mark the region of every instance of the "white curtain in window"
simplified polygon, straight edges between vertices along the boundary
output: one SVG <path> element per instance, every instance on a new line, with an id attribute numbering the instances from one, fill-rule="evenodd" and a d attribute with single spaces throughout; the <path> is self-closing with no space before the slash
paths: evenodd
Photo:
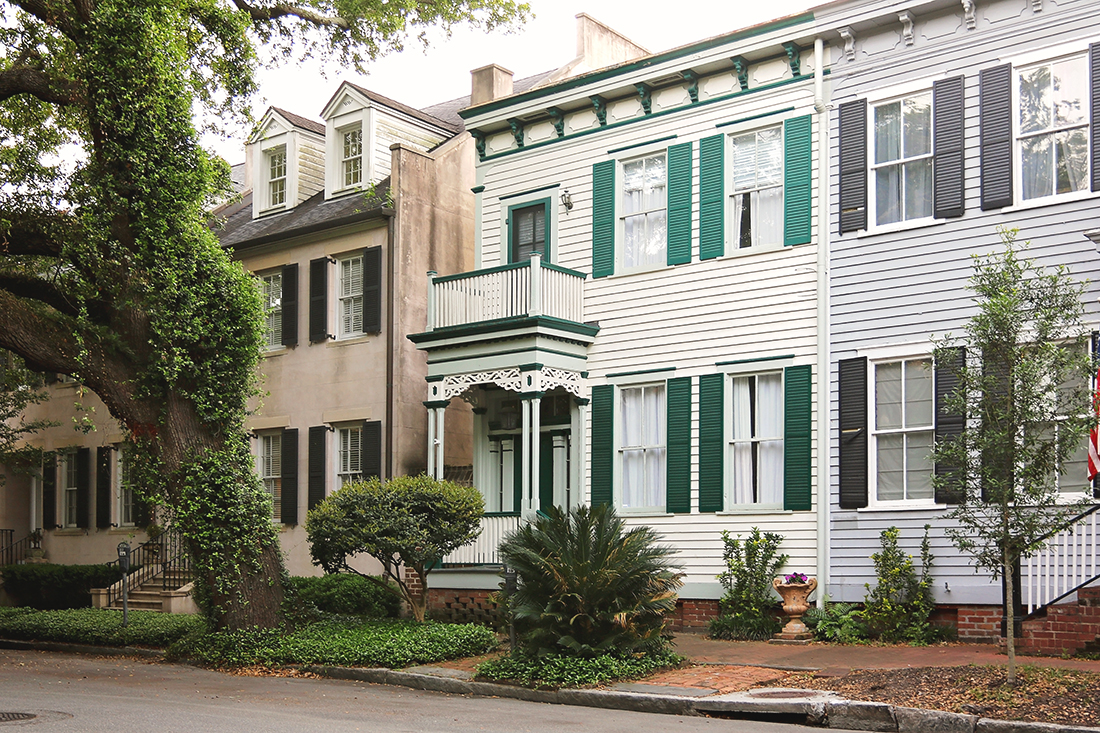
<path id="1" fill-rule="evenodd" d="M 754 481 L 752 461 L 752 416 L 750 376 L 733 379 L 733 411 L 732 436 L 734 440 L 732 466 L 733 498 L 733 504 L 746 504 L 754 502 Z"/>
<path id="2" fill-rule="evenodd" d="M 757 415 L 758 427 L 757 434 L 760 439 L 758 451 L 758 500 L 762 503 L 783 503 L 783 392 L 782 377 L 779 373 L 757 376 Z"/>
<path id="3" fill-rule="evenodd" d="M 622 500 L 624 508 L 632 508 L 644 506 L 644 451 L 642 447 L 643 389 L 624 389 L 621 394 L 620 414 L 621 418 L 621 431 L 622 459 L 621 474 Z"/>
<path id="4" fill-rule="evenodd" d="M 663 507 L 665 503 L 665 447 L 665 409 L 663 388 L 649 387 L 644 390 L 644 416 L 645 432 L 643 436 L 647 447 L 645 459 L 645 487 L 644 506 L 653 507 Z"/>

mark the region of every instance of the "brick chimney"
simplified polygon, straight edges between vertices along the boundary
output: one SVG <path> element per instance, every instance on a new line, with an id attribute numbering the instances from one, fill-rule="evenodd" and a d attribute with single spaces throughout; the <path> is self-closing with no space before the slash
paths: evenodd
<path id="1" fill-rule="evenodd" d="M 470 106 L 476 106 L 503 97 L 511 95 L 513 91 L 513 72 L 494 63 L 471 71 L 472 83 Z"/>

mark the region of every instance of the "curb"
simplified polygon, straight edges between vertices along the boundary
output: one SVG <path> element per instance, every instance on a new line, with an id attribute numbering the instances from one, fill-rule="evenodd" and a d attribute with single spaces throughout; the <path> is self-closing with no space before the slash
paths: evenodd
<path id="1" fill-rule="evenodd" d="M 884 703 L 854 701 L 822 695 L 820 691 L 808 691 L 812 696 L 782 700 L 753 698 L 743 692 L 704 698 L 607 690 L 538 690 L 509 685 L 379 668 L 355 668 L 320 665 L 292 665 L 297 669 L 331 679 L 356 681 L 459 695 L 516 699 L 523 701 L 674 715 L 700 715 L 723 718 L 765 720 L 856 731 L 874 731 L 884 733 L 1100 733 L 1100 728 L 979 718 L 973 715 L 895 706 Z M 69 643 L 16 641 L 0 639 L 0 649 L 49 651 L 107 656 L 135 656 L 157 659 L 165 658 L 162 650 L 131 647 L 107 647 Z"/>

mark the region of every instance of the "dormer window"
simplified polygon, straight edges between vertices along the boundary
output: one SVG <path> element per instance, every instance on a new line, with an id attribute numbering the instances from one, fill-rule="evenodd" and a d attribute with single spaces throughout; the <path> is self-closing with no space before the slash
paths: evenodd
<path id="1" fill-rule="evenodd" d="M 274 148 L 267 153 L 268 173 L 269 206 L 272 207 L 285 205 L 286 201 L 287 173 L 287 157 L 285 145 Z"/>
<path id="2" fill-rule="evenodd" d="M 349 187 L 361 185 L 363 176 L 362 155 L 363 151 L 362 136 L 362 127 L 358 126 L 342 132 L 343 145 L 342 150 L 342 161 L 343 183 L 344 187 Z"/>

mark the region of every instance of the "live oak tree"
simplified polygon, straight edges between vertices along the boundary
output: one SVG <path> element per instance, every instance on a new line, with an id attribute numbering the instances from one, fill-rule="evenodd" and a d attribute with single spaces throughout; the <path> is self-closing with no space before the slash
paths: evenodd
<path id="1" fill-rule="evenodd" d="M 245 112 L 259 48 L 265 47 L 276 57 L 318 53 L 357 67 L 434 24 L 445 29 L 462 21 L 488 28 L 522 19 L 528 8 L 511 0 L 259 0 L 2 0 L 0 71 L 0 347 L 20 356 L 33 371 L 71 374 L 100 397 L 133 441 L 128 463 L 145 500 L 163 503 L 185 536 L 196 564 L 200 605 L 217 626 L 232 628 L 276 624 L 283 594 L 283 568 L 267 500 L 254 474 L 244 428 L 246 399 L 254 393 L 254 374 L 261 343 L 262 303 L 251 277 L 225 255 L 208 228 L 208 205 L 228 189 L 227 167 L 200 147 L 192 115 L 211 121 Z"/>
<path id="2" fill-rule="evenodd" d="M 1063 491 L 1061 484 L 1083 488 L 1087 483 L 1084 466 L 1073 465 L 1079 475 L 1068 475 L 1067 466 L 1096 420 L 1091 401 L 1090 379 L 1093 367 L 1087 330 L 1082 322 L 1084 286 L 1074 281 L 1064 266 L 1046 268 L 1023 256 L 1023 249 L 1015 244 L 1017 230 L 1001 230 L 1003 252 L 973 259 L 973 274 L 969 283 L 978 311 L 967 321 L 963 335 L 938 341 L 935 351 L 937 380 L 958 380 L 944 401 L 945 412 L 957 416 L 953 437 L 937 442 L 934 450 L 936 495 L 949 494 L 957 507 L 947 516 L 956 523 L 946 531 L 954 544 L 1006 584 L 1006 619 L 1009 684 L 1015 684 L 1015 632 L 1013 574 L 1017 561 L 1038 551 L 1051 530 L 1065 526 L 1091 494 Z"/>

